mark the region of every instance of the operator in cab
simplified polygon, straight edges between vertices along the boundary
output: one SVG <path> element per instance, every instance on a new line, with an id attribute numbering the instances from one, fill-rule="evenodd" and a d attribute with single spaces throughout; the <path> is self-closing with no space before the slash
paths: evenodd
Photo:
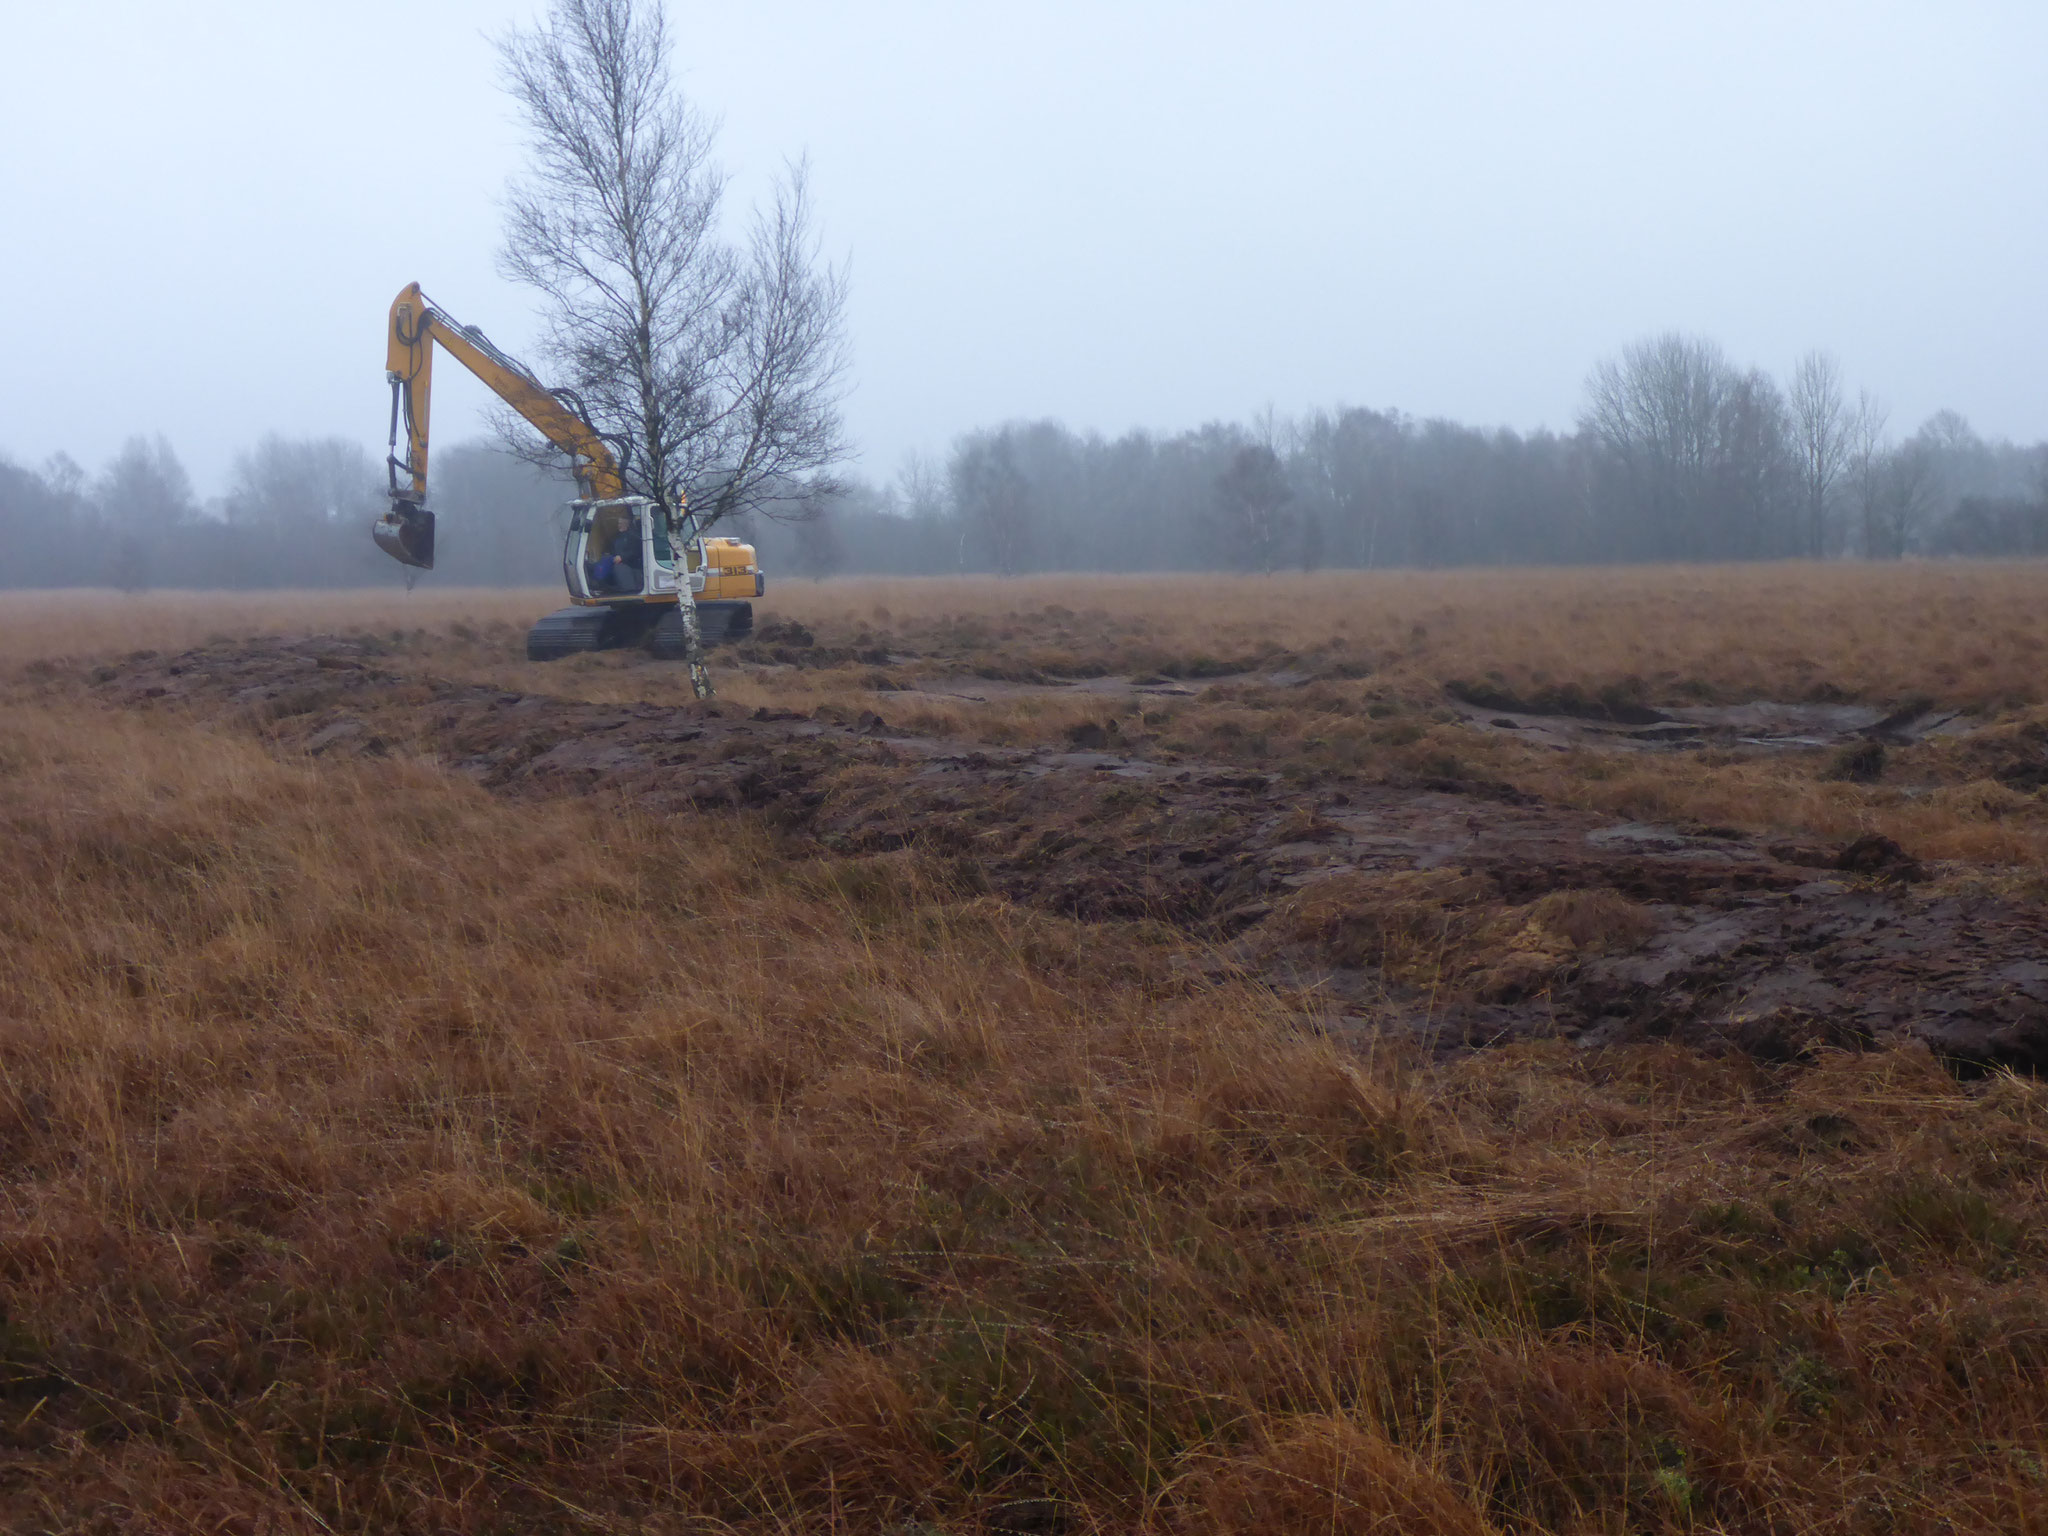
<path id="1" fill-rule="evenodd" d="M 595 564 L 596 585 L 617 593 L 634 593 L 642 590 L 643 581 L 641 532 L 636 512 L 631 508 L 620 509 L 618 528 L 609 543 L 604 554 Z"/>

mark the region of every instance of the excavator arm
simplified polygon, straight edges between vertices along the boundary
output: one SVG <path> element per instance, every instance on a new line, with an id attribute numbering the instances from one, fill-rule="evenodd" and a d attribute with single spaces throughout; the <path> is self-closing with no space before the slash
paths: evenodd
<path id="1" fill-rule="evenodd" d="M 392 387 L 389 510 L 373 529 L 378 545 L 400 563 L 425 569 L 433 564 L 434 514 L 426 508 L 433 351 L 437 345 L 451 354 L 555 446 L 569 455 L 585 498 L 604 499 L 625 495 L 623 478 L 613 449 L 582 416 L 570 397 L 548 389 L 475 329 L 462 326 L 429 303 L 416 282 L 401 291 L 391 306 L 387 342 L 387 375 Z M 398 456 L 401 433 L 405 457 Z"/>

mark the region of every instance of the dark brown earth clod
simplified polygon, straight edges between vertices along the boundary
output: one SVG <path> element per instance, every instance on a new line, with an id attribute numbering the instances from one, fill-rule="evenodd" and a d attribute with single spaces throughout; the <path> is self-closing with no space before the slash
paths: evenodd
<path id="1" fill-rule="evenodd" d="M 1836 867 L 1842 871 L 1890 881 L 1917 881 L 1925 878 L 1925 872 L 1921 865 L 1896 842 L 1880 835 L 1869 835 L 1852 841 L 1837 857 Z"/>

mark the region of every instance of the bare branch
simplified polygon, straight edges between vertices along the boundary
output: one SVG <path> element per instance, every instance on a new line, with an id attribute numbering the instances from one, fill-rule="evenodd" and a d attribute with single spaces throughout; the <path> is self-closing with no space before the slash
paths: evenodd
<path id="1" fill-rule="evenodd" d="M 1850 461 L 1852 425 L 1844 400 L 1838 364 L 1831 354 L 1814 350 L 1801 358 L 1794 369 L 1789 398 L 1795 436 L 1807 555 L 1820 559 L 1830 551 L 1830 513 Z"/>
<path id="2" fill-rule="evenodd" d="M 543 344 L 550 368 L 578 397 L 594 427 L 631 444 L 625 475 L 630 488 L 677 506 L 687 497 L 700 528 L 752 510 L 801 520 L 830 485 L 825 471 L 846 454 L 838 409 L 845 368 L 845 274 L 821 261 L 804 164 L 793 165 L 743 247 L 721 234 L 726 177 L 712 159 L 717 127 L 685 100 L 670 76 L 670 46 L 660 8 L 649 0 L 556 0 L 539 29 L 509 33 L 500 44 L 505 83 L 525 119 L 532 160 L 508 199 L 501 271 L 542 295 L 547 321 Z M 545 461 L 545 452 L 509 433 L 521 456 Z"/>

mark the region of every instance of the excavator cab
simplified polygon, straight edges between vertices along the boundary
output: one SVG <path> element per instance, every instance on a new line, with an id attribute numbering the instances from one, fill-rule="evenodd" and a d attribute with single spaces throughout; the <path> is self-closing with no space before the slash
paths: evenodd
<path id="1" fill-rule="evenodd" d="M 686 560 L 679 565 L 679 545 L 665 507 L 646 497 L 627 497 L 571 502 L 563 564 L 565 580 L 572 596 L 590 602 L 672 601 L 680 591 L 701 589 L 701 579 L 692 581 Z"/>
<path id="2" fill-rule="evenodd" d="M 753 599 L 763 588 L 753 548 L 737 540 L 702 538 L 687 512 L 678 514 L 649 497 L 588 498 L 570 503 L 563 553 L 563 576 L 574 606 L 543 618 L 528 637 L 528 659 L 545 660 L 579 651 L 643 645 L 658 657 L 681 660 L 685 652 L 683 602 L 689 603 L 703 646 L 741 641 L 753 630 Z"/>

